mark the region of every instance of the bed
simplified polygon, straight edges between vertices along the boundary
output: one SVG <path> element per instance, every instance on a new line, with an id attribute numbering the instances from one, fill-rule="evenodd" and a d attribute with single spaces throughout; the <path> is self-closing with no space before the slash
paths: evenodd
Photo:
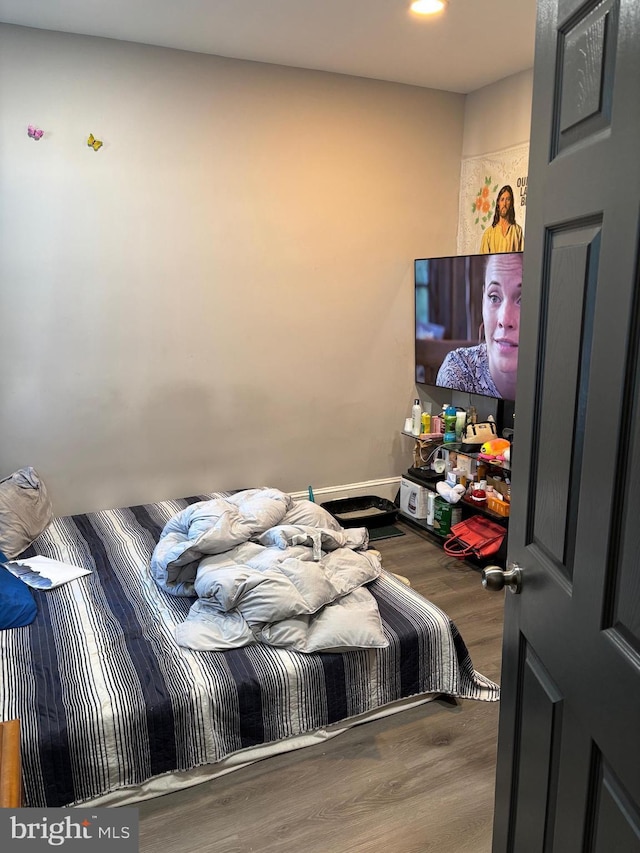
<path id="1" fill-rule="evenodd" d="M 232 494 L 224 492 L 54 519 L 21 557 L 38 554 L 90 569 L 92 573 L 50 590 L 34 591 L 39 611 L 31 625 L 0 632 L 1 654 L 0 721 L 20 720 L 24 806 L 122 805 L 194 784 L 272 754 L 313 743 L 360 722 L 440 695 L 496 702 L 500 688 L 475 671 L 462 638 L 448 616 L 385 570 L 367 587 L 376 599 L 388 647 L 333 653 L 304 653 L 258 643 L 225 651 L 196 651 L 178 646 L 174 629 L 185 621 L 194 599 L 170 595 L 155 582 L 148 567 L 165 524 L 192 504 Z"/>

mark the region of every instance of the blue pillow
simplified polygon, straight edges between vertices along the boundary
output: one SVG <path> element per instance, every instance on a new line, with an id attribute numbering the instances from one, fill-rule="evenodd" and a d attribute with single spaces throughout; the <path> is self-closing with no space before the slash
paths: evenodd
<path id="1" fill-rule="evenodd" d="M 37 614 L 37 606 L 29 587 L 4 567 L 0 565 L 0 629 L 4 629 L 20 627 L 30 624 L 35 618 Z M 5 556 L 0 550 L 0 563 L 8 562 Z"/>

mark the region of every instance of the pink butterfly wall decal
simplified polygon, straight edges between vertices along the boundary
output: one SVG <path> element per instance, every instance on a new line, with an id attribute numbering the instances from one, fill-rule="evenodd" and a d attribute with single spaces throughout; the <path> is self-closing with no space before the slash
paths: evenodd
<path id="1" fill-rule="evenodd" d="M 31 125 L 29 125 L 27 130 L 28 136 L 36 140 L 38 140 L 43 136 L 44 132 L 42 129 L 39 129 Z"/>

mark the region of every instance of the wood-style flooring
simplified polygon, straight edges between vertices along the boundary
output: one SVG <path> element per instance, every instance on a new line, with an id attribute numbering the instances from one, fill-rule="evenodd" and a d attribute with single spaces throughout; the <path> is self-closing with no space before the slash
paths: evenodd
<path id="1" fill-rule="evenodd" d="M 499 703 L 437 700 L 426 705 L 359 726 L 327 742 L 271 758 L 196 787 L 139 803 L 140 853 L 352 853 L 490 853 Z M 408 577 L 413 587 L 444 610 L 457 625 L 469 649 L 476 670 L 500 682 L 503 594 L 483 591 L 478 570 L 447 555 L 431 539 L 414 528 L 399 524 L 405 535 L 371 544 L 382 553 L 385 569 Z"/>

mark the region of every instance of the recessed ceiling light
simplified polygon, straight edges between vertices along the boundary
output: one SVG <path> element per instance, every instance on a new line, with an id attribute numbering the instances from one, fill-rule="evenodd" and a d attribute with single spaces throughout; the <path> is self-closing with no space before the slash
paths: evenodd
<path id="1" fill-rule="evenodd" d="M 418 14 L 426 15 L 438 13 L 443 10 L 448 0 L 415 0 L 411 4 L 411 10 Z"/>

